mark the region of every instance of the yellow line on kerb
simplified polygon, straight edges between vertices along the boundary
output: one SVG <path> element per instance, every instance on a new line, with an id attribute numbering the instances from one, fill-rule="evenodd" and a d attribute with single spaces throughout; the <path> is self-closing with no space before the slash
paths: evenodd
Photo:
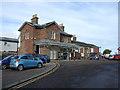
<path id="1" fill-rule="evenodd" d="M 8 90 L 12 90 L 20 88 L 24 86 L 33 82 L 46 76 L 56 71 L 60 66 L 61 65 L 57 62 L 55 62 L 57 65 L 54 69 L 40 76 L 38 76 L 34 78 L 24 82 L 15 86 L 8 88 Z"/>

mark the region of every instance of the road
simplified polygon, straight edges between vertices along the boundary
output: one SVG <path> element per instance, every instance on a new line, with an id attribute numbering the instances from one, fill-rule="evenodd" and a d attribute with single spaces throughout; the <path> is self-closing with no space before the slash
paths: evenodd
<path id="1" fill-rule="evenodd" d="M 81 60 L 79 61 L 58 61 L 61 65 L 59 69 L 55 72 L 41 79 L 34 82 L 23 87 L 21 88 L 118 88 L 118 66 L 120 64 L 116 61 L 102 60 L 86 60 L 86 61 Z"/>
<path id="2" fill-rule="evenodd" d="M 56 65 L 56 64 L 51 62 L 51 63 L 44 64 L 43 67 L 44 68 L 36 68 L 26 69 L 22 71 L 13 70 L 9 69 L 5 70 L 2 71 L 2 88 L 7 88 L 20 83 L 24 81 L 28 80 L 32 78 L 43 74 L 49 71 L 55 67 Z"/>

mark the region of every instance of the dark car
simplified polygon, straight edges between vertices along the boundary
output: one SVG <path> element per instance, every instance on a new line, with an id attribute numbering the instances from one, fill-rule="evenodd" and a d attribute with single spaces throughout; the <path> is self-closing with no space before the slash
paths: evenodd
<path id="1" fill-rule="evenodd" d="M 9 67 L 11 59 L 14 55 L 11 55 L 4 58 L 4 59 L 0 61 L 0 65 L 2 69 L 10 68 Z"/>
<path id="2" fill-rule="evenodd" d="M 116 55 L 114 55 L 114 59 L 119 60 L 120 60 L 120 55 L 118 54 Z"/>
<path id="3" fill-rule="evenodd" d="M 92 55 L 88 57 L 88 59 L 93 60 L 99 60 L 99 59 L 98 55 Z"/>
<path id="4" fill-rule="evenodd" d="M 50 57 L 47 55 L 40 55 L 40 59 L 45 63 L 49 63 L 50 61 Z"/>

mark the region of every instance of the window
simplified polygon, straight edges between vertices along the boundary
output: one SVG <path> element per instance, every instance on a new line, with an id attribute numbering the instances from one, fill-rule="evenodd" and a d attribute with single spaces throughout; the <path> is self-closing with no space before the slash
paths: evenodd
<path id="1" fill-rule="evenodd" d="M 33 57 L 32 56 L 28 56 L 29 61 L 30 60 L 33 60 Z"/>
<path id="2" fill-rule="evenodd" d="M 25 34 L 25 38 L 26 40 L 29 39 L 29 32 L 26 32 Z"/>
<path id="3" fill-rule="evenodd" d="M 91 52 L 94 52 L 94 50 L 95 49 L 91 48 Z"/>
<path id="4" fill-rule="evenodd" d="M 18 56 L 14 56 L 13 59 L 18 59 L 20 57 Z"/>
<path id="5" fill-rule="evenodd" d="M 4 44 L 4 46 L 8 43 L 5 41 Z"/>
<path id="6" fill-rule="evenodd" d="M 64 38 L 64 42 L 67 43 L 68 43 L 68 37 L 65 36 Z"/>
<path id="7" fill-rule="evenodd" d="M 22 59 L 28 59 L 28 57 L 27 56 L 23 56 L 23 57 L 20 58 Z"/>
<path id="8" fill-rule="evenodd" d="M 50 34 L 50 38 L 53 39 L 55 39 L 56 35 L 55 36 L 55 32 L 52 31 Z"/>

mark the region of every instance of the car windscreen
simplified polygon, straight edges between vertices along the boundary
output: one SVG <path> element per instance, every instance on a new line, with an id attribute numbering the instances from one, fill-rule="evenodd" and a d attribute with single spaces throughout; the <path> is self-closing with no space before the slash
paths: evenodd
<path id="1" fill-rule="evenodd" d="M 16 55 L 16 56 L 13 57 L 13 59 L 18 59 L 20 57 Z"/>

